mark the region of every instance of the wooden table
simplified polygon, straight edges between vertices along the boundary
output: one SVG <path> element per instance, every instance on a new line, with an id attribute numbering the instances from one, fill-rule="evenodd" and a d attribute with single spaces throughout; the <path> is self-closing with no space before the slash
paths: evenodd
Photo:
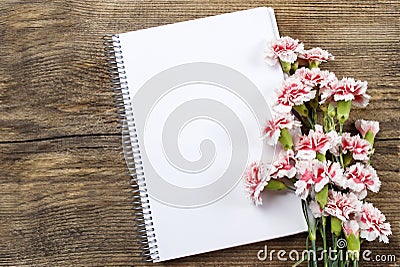
<path id="1" fill-rule="evenodd" d="M 61 266 L 128 265 L 143 266 L 136 241 L 130 199 L 129 180 L 121 153 L 120 135 L 114 111 L 106 64 L 103 54 L 102 38 L 103 34 L 129 31 L 260 6 L 272 6 L 275 10 L 281 34 L 299 38 L 309 47 L 318 46 L 326 48 L 336 56 L 336 60 L 327 66 L 339 76 L 352 76 L 369 82 L 369 92 L 373 97 L 367 109 L 354 111 L 350 117 L 380 120 L 381 130 L 376 141 L 376 152 L 373 163 L 382 181 L 381 193 L 371 195 L 370 199 L 386 214 L 394 233 L 388 245 L 377 242 L 362 245 L 364 249 L 371 249 L 374 254 L 394 254 L 398 257 L 400 224 L 398 218 L 400 210 L 399 157 L 400 43 L 399 2 L 395 0 L 367 1 L 337 1 L 325 4 L 318 0 L 306 1 L 208 1 L 204 0 L 186 1 L 98 1 L 57 0 L 53 1 L 23 1 L 3 0 L 0 4 L 0 186 L 0 266 Z M 213 252 L 168 262 L 157 266 L 248 266 L 252 265 L 289 266 L 290 262 L 271 261 L 259 262 L 256 253 L 266 245 L 271 249 L 303 249 L 306 234 Z M 399 266 L 394 263 L 375 263 L 363 266 Z"/>

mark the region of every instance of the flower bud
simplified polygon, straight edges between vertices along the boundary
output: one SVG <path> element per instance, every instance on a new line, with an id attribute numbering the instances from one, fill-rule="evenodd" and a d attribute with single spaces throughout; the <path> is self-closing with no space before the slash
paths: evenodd
<path id="1" fill-rule="evenodd" d="M 359 237 L 357 237 L 352 233 L 348 236 L 346 236 L 347 246 L 348 254 L 350 258 L 350 259 L 355 260 L 359 258 L 360 246 L 360 241 Z"/>
<path id="2" fill-rule="evenodd" d="M 331 216 L 331 232 L 336 235 L 335 236 L 339 237 L 341 235 L 342 227 L 342 221 L 336 217 Z"/>
<path id="3" fill-rule="evenodd" d="M 358 223 L 354 220 L 350 220 L 343 223 L 343 231 L 345 235 L 347 243 L 347 248 L 350 253 L 350 255 L 352 259 L 356 259 L 360 250 L 360 243 L 359 232 L 360 228 Z"/>
<path id="4" fill-rule="evenodd" d="M 319 161 L 323 162 L 327 160 L 326 159 L 325 155 L 318 152 L 316 153 L 316 157 Z"/>
<path id="5" fill-rule="evenodd" d="M 365 138 L 371 145 L 372 148 L 374 144 L 374 138 L 375 136 L 373 132 L 371 131 L 373 130 L 368 130 L 366 134 L 365 133 Z"/>
<path id="6" fill-rule="evenodd" d="M 291 65 L 291 70 L 294 72 L 292 73 L 296 72 L 297 68 L 298 70 L 299 62 L 297 61 L 292 64 Z"/>
<path id="7" fill-rule="evenodd" d="M 327 112 L 328 116 L 332 118 L 336 115 L 336 111 L 334 106 L 330 103 L 329 104 L 327 110 Z"/>
<path id="8" fill-rule="evenodd" d="M 288 75 L 291 69 L 291 63 L 289 62 L 287 62 L 280 60 L 280 62 L 283 72 L 288 73 Z"/>
<path id="9" fill-rule="evenodd" d="M 313 61 L 309 61 L 309 67 L 310 69 L 317 68 L 318 68 L 321 63 L 320 61 L 312 60 Z"/>
<path id="10" fill-rule="evenodd" d="M 343 123 L 348 119 L 351 107 L 352 100 L 344 101 L 342 100 L 337 102 L 337 118 L 341 124 L 345 124 Z"/>

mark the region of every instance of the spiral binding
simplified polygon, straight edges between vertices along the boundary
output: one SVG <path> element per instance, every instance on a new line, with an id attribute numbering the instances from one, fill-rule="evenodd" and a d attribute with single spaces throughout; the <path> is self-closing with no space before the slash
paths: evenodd
<path id="1" fill-rule="evenodd" d="M 108 70 L 110 74 L 110 82 L 112 87 L 115 105 L 122 135 L 122 139 L 123 153 L 131 179 L 133 206 L 135 226 L 136 227 L 138 242 L 142 251 L 143 260 L 151 262 L 159 260 L 159 256 L 158 247 L 152 220 L 149 202 L 149 196 L 147 192 L 145 180 L 138 141 L 136 132 L 133 108 L 130 99 L 126 74 L 119 37 L 118 35 L 106 35 L 104 38 L 105 55 L 109 65 Z"/>

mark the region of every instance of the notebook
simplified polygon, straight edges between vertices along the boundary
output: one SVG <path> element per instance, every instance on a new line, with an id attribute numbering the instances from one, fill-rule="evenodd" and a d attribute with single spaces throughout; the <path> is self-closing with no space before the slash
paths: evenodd
<path id="1" fill-rule="evenodd" d="M 122 141 L 127 166 L 132 177 L 133 199 L 136 228 L 145 260 L 156 262 L 285 236 L 305 231 L 307 227 L 303 218 L 300 200 L 292 193 L 279 192 L 262 194 L 264 204 L 256 207 L 246 198 L 242 177 L 247 165 L 254 161 L 271 162 L 274 156 L 274 149 L 265 145 L 261 135 L 264 123 L 271 115 L 270 106 L 274 89 L 282 82 L 284 76 L 279 66 L 271 67 L 264 62 L 264 53 L 267 43 L 279 36 L 273 9 L 264 7 L 252 9 L 114 35 L 106 37 L 105 46 L 110 65 L 111 80 L 122 125 Z"/>

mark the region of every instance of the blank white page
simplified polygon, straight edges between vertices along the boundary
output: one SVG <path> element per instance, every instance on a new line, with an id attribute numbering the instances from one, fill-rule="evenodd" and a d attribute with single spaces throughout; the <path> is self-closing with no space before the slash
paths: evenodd
<path id="1" fill-rule="evenodd" d="M 273 92 L 283 80 L 283 74 L 279 66 L 269 67 L 264 61 L 264 53 L 267 42 L 279 36 L 273 11 L 269 8 L 262 7 L 253 9 L 120 34 L 121 47 L 134 114 L 137 133 L 156 237 L 160 261 L 294 234 L 307 229 L 302 213 L 300 201 L 292 192 L 262 192 L 263 206 L 255 206 L 246 197 L 241 177 L 250 162 L 263 160 L 269 162 L 274 158 L 274 149 L 266 146 L 261 138 L 262 127 L 271 114 L 269 106 L 272 100 Z"/>

